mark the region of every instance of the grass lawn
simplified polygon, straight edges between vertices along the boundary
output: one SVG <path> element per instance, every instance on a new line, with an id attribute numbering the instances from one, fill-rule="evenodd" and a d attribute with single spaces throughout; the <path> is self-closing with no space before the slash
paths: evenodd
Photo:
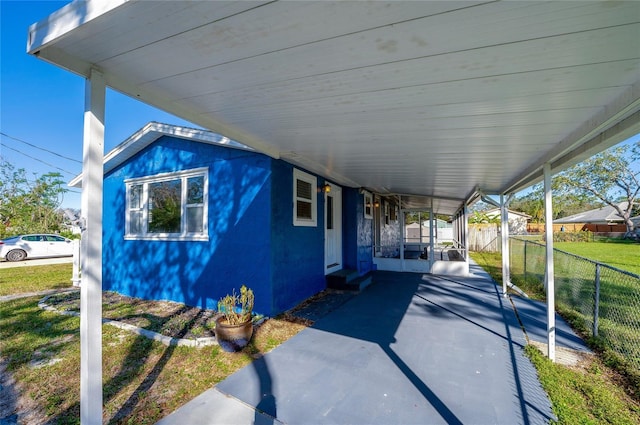
<path id="1" fill-rule="evenodd" d="M 304 329 L 305 325 L 287 315 L 267 320 L 255 331 L 251 343 L 238 353 L 226 353 L 217 346 L 198 348 L 171 346 L 107 325 L 103 325 L 103 352 L 104 424 L 152 424 L 241 368 Z M 0 359 L 17 383 L 16 388 L 20 395 L 20 413 L 28 412 L 26 417 L 19 418 L 24 423 L 79 424 L 80 347 L 79 332 L 79 318 L 42 310 L 37 306 L 40 296 L 0 302 Z M 23 291 L 56 288 L 61 278 L 57 265 L 10 269 L 17 282 L 30 282 Z M 172 325 L 179 322 L 184 326 L 191 324 L 187 317 L 174 322 L 163 316 L 168 310 L 160 311 L 145 307 L 140 311 L 129 309 L 126 300 L 112 301 L 106 310 L 113 315 L 139 316 L 147 318 L 150 324 L 161 322 L 178 333 L 184 331 Z M 70 278 L 70 268 L 67 270 L 63 280 Z"/>
<path id="2" fill-rule="evenodd" d="M 611 360 L 606 355 L 602 358 L 598 357 L 586 364 L 574 368 L 552 363 L 533 346 L 526 346 L 526 352 L 536 367 L 541 382 L 550 399 L 559 424 L 640 424 L 640 388 L 632 377 L 625 377 L 616 370 L 608 366 Z M 501 253 L 471 253 L 471 257 L 491 275 L 497 282 L 501 282 Z M 538 287 L 526 287 L 530 282 L 516 282 L 528 294 L 535 294 L 537 298 L 543 295 Z"/>
<path id="3" fill-rule="evenodd" d="M 554 242 L 554 248 L 577 255 L 627 271 L 640 275 L 640 244 L 634 242 L 621 240 L 617 241 L 610 240 L 608 241 L 582 242 Z"/>
<path id="4" fill-rule="evenodd" d="M 71 276 L 72 278 L 72 264 L 67 263 L 65 264 L 59 264 L 36 266 L 6 268 L 0 269 L 0 296 L 10 295 L 29 292 L 34 292 L 52 289 L 67 288 L 72 287 Z"/>

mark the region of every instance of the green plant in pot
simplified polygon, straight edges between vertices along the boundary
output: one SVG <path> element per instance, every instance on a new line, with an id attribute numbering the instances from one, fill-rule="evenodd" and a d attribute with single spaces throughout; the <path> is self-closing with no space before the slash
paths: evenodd
<path id="1" fill-rule="evenodd" d="M 240 290 L 240 294 L 237 294 L 234 288 L 233 292 L 220 299 L 218 303 L 218 311 L 220 314 L 216 320 L 215 334 L 219 345 L 223 350 L 231 352 L 238 351 L 248 344 L 253 334 L 253 329 L 252 314 L 254 303 L 254 295 L 252 290 L 243 285 Z"/>

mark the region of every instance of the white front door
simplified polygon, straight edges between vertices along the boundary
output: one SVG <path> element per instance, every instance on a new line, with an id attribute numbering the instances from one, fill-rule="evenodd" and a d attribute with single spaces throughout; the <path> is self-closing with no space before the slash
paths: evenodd
<path id="1" fill-rule="evenodd" d="M 325 193 L 325 275 L 338 270 L 342 269 L 342 196 L 341 187 L 330 184 L 330 191 Z"/>

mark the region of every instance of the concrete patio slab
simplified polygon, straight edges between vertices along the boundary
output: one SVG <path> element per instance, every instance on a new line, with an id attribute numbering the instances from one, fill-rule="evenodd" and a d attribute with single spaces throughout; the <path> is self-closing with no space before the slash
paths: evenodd
<path id="1" fill-rule="evenodd" d="M 260 414 L 286 424 L 390 424 L 546 424 L 553 416 L 550 403 L 538 380 L 535 369 L 523 353 L 525 337 L 510 302 L 499 296 L 493 281 L 482 274 L 473 274 L 464 278 L 450 278 L 410 273 L 376 272 L 373 283 L 367 290 L 343 304 L 288 341 L 217 385 L 216 390 L 257 410 Z M 160 422 L 164 425 L 189 423 L 181 412 L 187 412 L 195 400 Z M 238 419 L 230 423 L 255 423 Z M 212 418 L 209 424 L 221 423 Z"/>
<path id="2" fill-rule="evenodd" d="M 547 308 L 545 303 L 543 302 L 517 296 L 511 297 L 521 322 L 529 339 L 533 341 L 546 344 L 548 340 L 547 331 L 546 315 Z M 587 353 L 591 353 L 591 351 L 583 340 L 576 334 L 565 320 L 557 313 L 555 314 L 556 330 L 556 346 Z"/>

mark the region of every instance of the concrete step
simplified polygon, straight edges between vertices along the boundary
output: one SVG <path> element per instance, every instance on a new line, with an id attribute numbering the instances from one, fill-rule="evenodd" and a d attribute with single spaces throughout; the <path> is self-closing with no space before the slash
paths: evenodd
<path id="1" fill-rule="evenodd" d="M 343 269 L 330 274 L 326 276 L 327 288 L 342 290 L 360 291 L 367 287 L 371 283 L 372 279 L 370 274 L 360 276 L 356 270 Z"/>

